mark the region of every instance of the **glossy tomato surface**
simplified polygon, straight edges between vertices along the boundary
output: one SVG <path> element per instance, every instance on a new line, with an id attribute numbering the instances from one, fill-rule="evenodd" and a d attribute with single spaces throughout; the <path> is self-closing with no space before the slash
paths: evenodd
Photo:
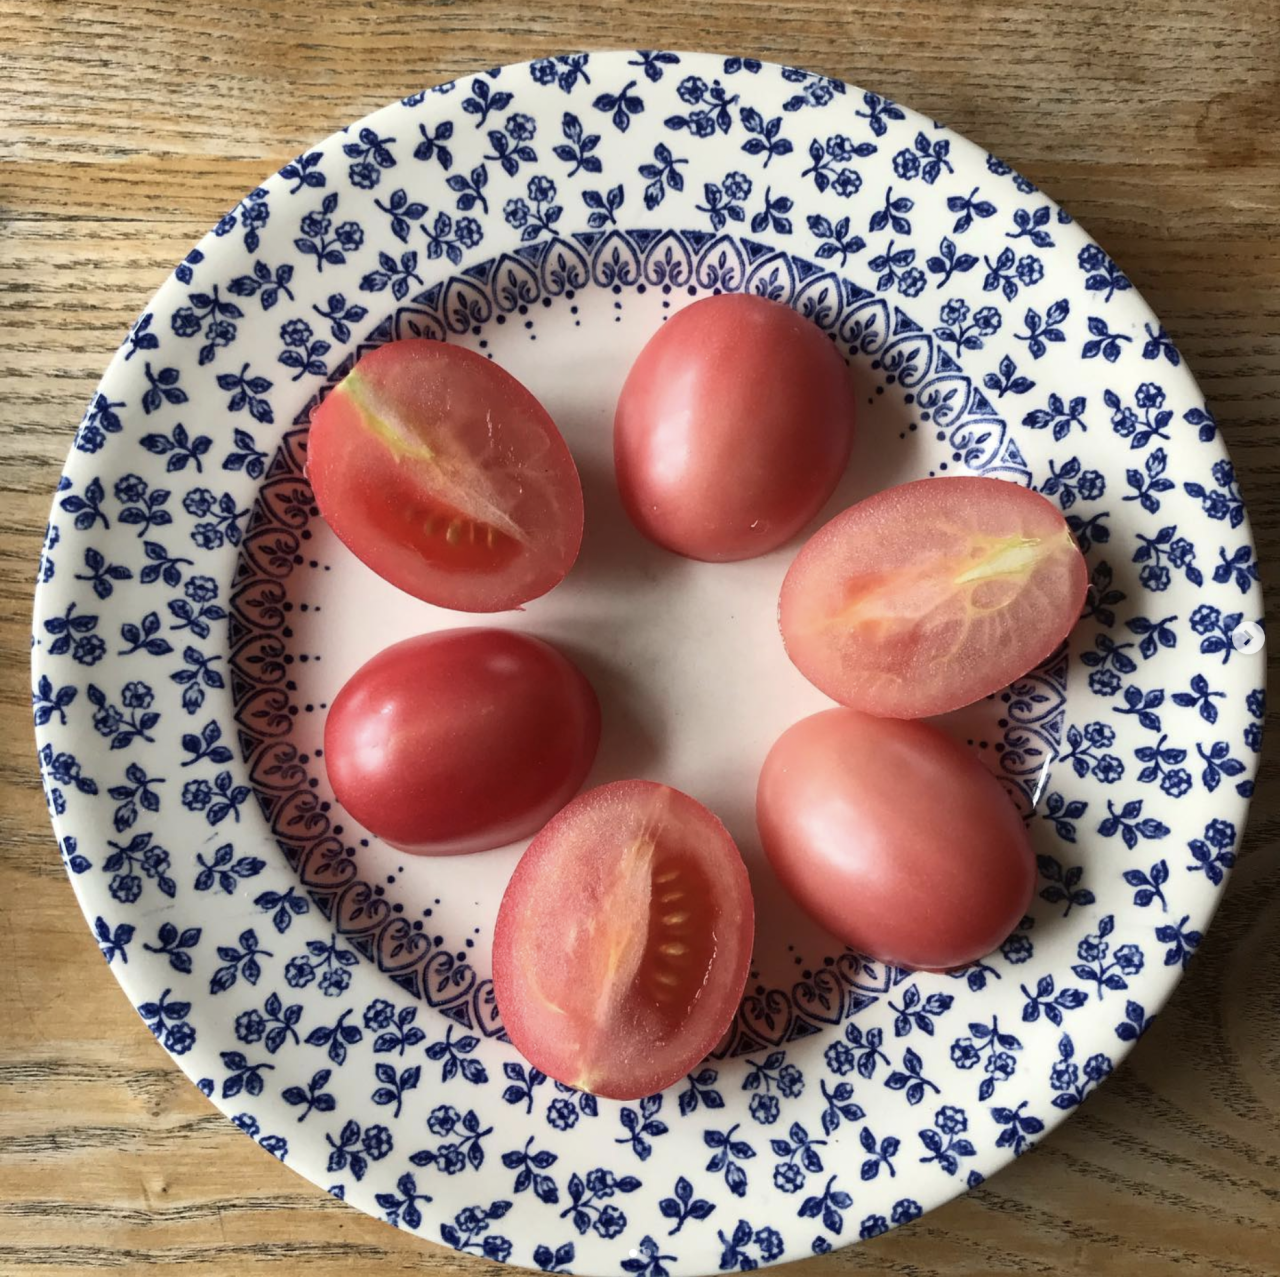
<path id="1" fill-rule="evenodd" d="M 366 354 L 312 414 L 307 447 L 307 471 L 321 512 L 336 534 L 360 560 L 394 585 L 423 600 L 460 611 L 490 612 L 514 608 L 549 591 L 566 575 L 578 555 L 583 529 L 583 500 L 577 470 L 563 438 L 534 395 L 492 361 L 458 346 L 420 338 L 392 342 Z"/>
<path id="2" fill-rule="evenodd" d="M 324 734 L 324 762 L 337 798 L 351 816 L 394 847 L 417 854 L 457 854 L 501 846 L 535 832 L 578 791 L 592 764 L 600 736 L 600 711 L 595 693 L 583 675 L 564 655 L 542 640 L 506 630 L 469 628 L 436 632 L 394 644 L 361 667 L 344 686 L 329 708 Z"/>
<path id="3" fill-rule="evenodd" d="M 656 543 L 690 558 L 717 561 L 747 559 L 778 547 L 800 531 L 833 492 L 849 457 L 854 421 L 854 393 L 848 370 L 831 341 L 812 323 L 785 305 L 755 295 L 727 294 L 698 301 L 667 320 L 640 353 L 627 378 L 616 409 L 614 441 L 617 480 L 624 505 L 636 526 Z"/>
<path id="4" fill-rule="evenodd" d="M 800 671 L 823 692 L 845 705 L 878 715 L 910 718 L 940 714 L 971 703 L 1008 685 L 1048 656 L 1070 631 L 1081 611 L 1089 581 L 1085 562 L 1060 511 L 1040 494 L 1007 481 L 979 476 L 922 480 L 883 490 L 836 516 L 809 539 L 788 572 L 781 590 L 779 620 L 787 652 Z"/>
<path id="5" fill-rule="evenodd" d="M 660 1091 L 692 1069 L 721 1038 L 737 1011 L 749 966 L 754 932 L 754 908 L 746 870 L 731 837 L 714 814 L 682 792 L 648 781 L 623 781 L 589 790 L 564 809 L 536 836 L 519 863 L 502 900 L 494 937 L 495 998 L 512 1042 L 527 1060 L 552 1078 L 602 1096 L 631 1100 Z"/>
<path id="6" fill-rule="evenodd" d="M 780 880 L 807 912 L 851 948 L 889 964 L 937 971 L 965 965 L 994 950 L 1016 926 L 1030 903 L 1037 870 L 1023 821 L 1001 785 L 974 756 L 930 724 L 878 718 L 839 707 L 804 719 L 781 736 L 765 760 L 757 792 L 757 821 L 765 851 Z"/>

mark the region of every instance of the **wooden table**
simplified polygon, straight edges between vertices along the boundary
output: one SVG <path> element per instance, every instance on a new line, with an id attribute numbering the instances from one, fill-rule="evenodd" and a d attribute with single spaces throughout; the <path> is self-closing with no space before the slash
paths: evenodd
<path id="1" fill-rule="evenodd" d="M 149 0 L 0 0 L 0 974 L 0 1273 L 51 1276 L 101 1269 L 210 1273 L 480 1272 L 481 1264 L 408 1237 L 336 1203 L 246 1140 L 212 1109 L 152 1041 L 103 965 L 58 864 L 34 763 L 28 702 L 28 643 L 31 584 L 53 487 L 83 405 L 125 329 L 174 262 L 242 193 L 312 140 L 408 91 L 482 67 L 565 49 L 631 45 L 735 51 L 798 64 L 880 90 L 950 124 L 1008 160 L 1064 202 L 1117 257 L 1178 340 L 1223 424 L 1249 502 L 1269 596 L 1280 597 L 1280 194 L 1280 9 L 1274 0 L 1078 0 L 1074 6 L 977 0 L 656 1 L 616 7 L 599 0 L 397 0 L 391 3 Z M 1274 754 L 1264 770 L 1242 859 L 1207 941 L 1172 1004 L 1111 1082 L 1072 1121 L 988 1185 L 910 1227 L 806 1265 L 813 1272 L 1170 1274 L 1280 1274 L 1280 816 Z"/>

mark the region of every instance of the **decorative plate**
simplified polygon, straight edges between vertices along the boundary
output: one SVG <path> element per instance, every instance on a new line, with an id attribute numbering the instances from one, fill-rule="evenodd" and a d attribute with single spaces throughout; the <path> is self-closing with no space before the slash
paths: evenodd
<path id="1" fill-rule="evenodd" d="M 747 58 L 646 51 L 571 55 L 488 71 L 405 98 L 300 156 L 240 201 L 180 264 L 130 331 L 79 427 L 56 498 L 41 565 L 33 635 L 33 707 L 47 800 L 73 886 L 107 960 L 150 1031 L 211 1100 L 275 1157 L 372 1215 L 468 1253 L 550 1271 L 657 1276 L 743 1269 L 822 1252 L 910 1220 L 1006 1164 L 1085 1099 L 1144 1030 L 1196 950 L 1233 861 L 1256 766 L 1264 701 L 1257 629 L 1263 608 L 1245 509 L 1216 425 L 1178 351 L 1117 264 L 1036 187 L 966 140 L 870 91 Z M 529 1069 L 504 1039 L 488 973 L 489 930 L 518 847 L 470 858 L 413 860 L 370 839 L 331 800 L 321 756 L 324 706 L 353 668 L 395 638 L 465 620 L 397 593 L 354 560 L 318 520 L 303 473 L 308 411 L 364 350 L 412 334 L 485 350 L 533 388 L 565 431 L 583 473 L 589 528 L 581 562 L 561 588 L 496 622 L 545 635 L 573 652 L 601 692 L 607 726 L 594 780 L 650 775 L 689 790 L 725 818 L 751 865 L 761 912 L 756 960 L 738 1019 L 714 1056 L 669 1092 L 626 1105 L 571 1091 Z M 849 476 L 827 513 L 882 485 L 928 474 L 979 472 L 1034 486 L 1064 509 L 1092 568 L 1089 606 L 1065 650 L 1002 694 L 947 721 L 986 758 L 1031 822 L 1042 878 L 1032 913 L 994 956 L 961 973 L 915 974 L 864 961 L 812 927 L 768 878 L 750 815 L 758 763 L 782 728 L 825 702 L 787 663 L 774 623 L 776 591 L 795 546 L 746 564 L 702 565 L 659 552 L 630 529 L 612 490 L 610 414 L 628 363 L 663 318 L 692 298 L 723 290 L 757 291 L 797 307 L 848 353 L 865 404 Z"/>

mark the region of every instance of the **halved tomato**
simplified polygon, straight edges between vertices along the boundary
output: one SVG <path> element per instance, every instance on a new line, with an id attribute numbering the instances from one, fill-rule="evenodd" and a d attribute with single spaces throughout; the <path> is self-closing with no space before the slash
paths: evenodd
<path id="1" fill-rule="evenodd" d="M 502 899 L 494 936 L 494 991 L 510 1040 L 530 1062 L 552 1078 L 602 1096 L 632 1100 L 661 1090 L 686 1074 L 720 1039 L 736 1012 L 749 968 L 754 928 L 754 908 L 746 869 L 728 831 L 710 811 L 682 792 L 649 781 L 623 781 L 595 788 L 570 803 L 536 836 L 519 863 Z"/>
<path id="2" fill-rule="evenodd" d="M 336 534 L 360 560 L 394 585 L 428 602 L 471 613 L 511 609 L 547 592 L 565 576 L 577 557 L 583 530 L 583 498 L 577 470 L 563 438 L 537 399 L 520 382 L 488 359 L 457 346 L 422 338 L 389 343 L 364 356 L 311 415 L 307 469 L 319 509 Z"/>
<path id="3" fill-rule="evenodd" d="M 911 718 L 939 714 L 971 703 L 1008 685 L 1049 655 L 1071 629 L 1080 613 L 1089 581 L 1085 562 L 1060 511 L 1042 495 L 1008 481 L 979 476 L 920 480 L 881 491 L 836 516 L 810 538 L 788 571 L 780 595 L 779 622 L 789 656 L 802 673 L 823 692 L 847 706 L 880 716 Z"/>

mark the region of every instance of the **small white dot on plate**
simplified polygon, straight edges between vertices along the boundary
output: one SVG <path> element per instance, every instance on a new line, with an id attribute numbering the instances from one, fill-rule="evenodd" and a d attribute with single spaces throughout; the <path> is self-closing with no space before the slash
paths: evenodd
<path id="1" fill-rule="evenodd" d="M 1265 633 L 1257 623 L 1251 621 L 1247 621 L 1236 626 L 1230 636 L 1233 647 L 1238 651 L 1247 654 L 1255 653 L 1261 650 L 1265 642 Z"/>

